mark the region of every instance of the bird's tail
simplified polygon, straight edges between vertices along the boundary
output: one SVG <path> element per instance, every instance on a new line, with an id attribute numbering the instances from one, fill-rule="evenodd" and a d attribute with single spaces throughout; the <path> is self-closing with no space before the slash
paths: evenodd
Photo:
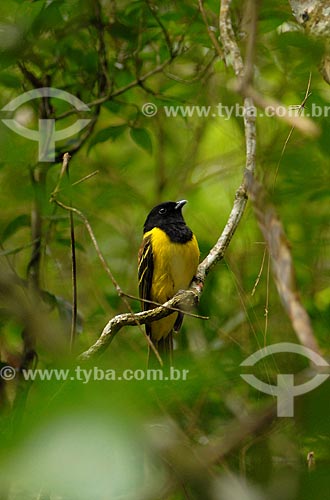
<path id="1" fill-rule="evenodd" d="M 153 343 L 163 363 L 163 368 L 168 368 L 173 365 L 173 332 L 178 333 L 182 325 L 184 314 L 179 312 L 175 321 L 173 328 L 167 336 L 162 338 L 157 341 L 153 340 Z M 158 369 L 162 367 L 153 349 L 149 346 L 148 359 L 148 368 L 153 368 Z M 151 336 L 151 328 L 147 326 L 146 330 L 148 335 Z"/>
<path id="2" fill-rule="evenodd" d="M 153 343 L 158 352 L 159 356 L 163 363 L 163 367 L 166 368 L 172 366 L 173 362 L 173 335 L 171 331 L 166 337 L 161 339 L 157 341 L 153 341 Z M 148 358 L 148 368 L 156 369 L 160 369 L 161 367 L 160 363 L 155 353 L 151 347 L 149 347 Z"/>

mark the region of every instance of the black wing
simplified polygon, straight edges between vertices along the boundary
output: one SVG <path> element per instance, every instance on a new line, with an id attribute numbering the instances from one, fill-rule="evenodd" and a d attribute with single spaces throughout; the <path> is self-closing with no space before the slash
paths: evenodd
<path id="1" fill-rule="evenodd" d="M 151 240 L 150 236 L 143 239 L 139 252 L 138 259 L 138 270 L 139 290 L 139 294 L 140 298 L 144 299 L 151 300 L 151 291 L 154 267 Z M 150 304 L 142 302 L 142 309 L 145 310 L 152 308 Z"/>

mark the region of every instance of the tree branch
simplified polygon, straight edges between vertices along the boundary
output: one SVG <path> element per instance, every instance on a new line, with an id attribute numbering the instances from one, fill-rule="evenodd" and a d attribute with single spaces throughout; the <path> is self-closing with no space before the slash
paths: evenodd
<path id="1" fill-rule="evenodd" d="M 250 114 L 255 111 L 253 103 L 259 107 L 287 123 L 291 126 L 296 128 L 306 135 L 313 137 L 319 135 L 319 127 L 309 118 L 295 114 L 293 109 L 290 109 L 274 99 L 266 98 L 252 86 L 251 82 L 253 71 L 253 55 L 255 35 L 256 21 L 256 4 L 255 0 L 248 3 L 251 15 L 251 20 L 249 30 L 249 37 L 247 47 L 246 65 L 244 66 L 238 45 L 237 45 L 230 19 L 229 8 L 232 0 L 221 0 L 219 23 L 222 42 L 227 63 L 232 66 L 237 77 L 236 90 L 245 97 L 246 109 L 248 109 Z"/>
<path id="2" fill-rule="evenodd" d="M 214 32 L 209 25 L 207 17 L 204 6 L 203 0 L 198 0 L 199 8 L 205 25 L 207 30 L 208 35 L 213 45 L 218 56 L 222 59 L 223 59 L 223 54 L 224 56 L 222 49 Z"/>
<path id="3" fill-rule="evenodd" d="M 244 174 L 241 186 L 237 190 L 233 206 L 224 230 L 216 243 L 207 256 L 199 266 L 196 275 L 189 290 L 180 292 L 162 306 L 154 309 L 134 314 L 122 314 L 111 319 L 104 328 L 98 340 L 87 350 L 78 357 L 78 361 L 85 361 L 101 354 L 107 347 L 122 327 L 153 322 L 172 313 L 170 308 L 174 307 L 183 310 L 190 309 L 197 304 L 202 293 L 206 277 L 210 270 L 222 259 L 243 215 L 247 200 L 245 174 Z M 244 73 L 244 64 L 237 44 L 234 38 L 229 15 L 229 0 L 221 2 L 220 23 L 220 28 L 224 50 L 228 56 L 237 77 L 243 78 Z M 246 143 L 246 159 L 245 170 L 253 174 L 255 167 L 256 133 L 255 128 L 255 115 L 248 112 L 253 103 L 249 97 L 244 99 L 244 120 Z"/>
<path id="4" fill-rule="evenodd" d="M 117 333 L 125 326 L 133 326 L 147 324 L 165 317 L 173 313 L 172 307 L 181 310 L 190 309 L 198 302 L 200 294 L 197 290 L 191 288 L 191 289 L 179 292 L 171 299 L 159 307 L 150 310 L 139 312 L 134 314 L 128 313 L 118 315 L 111 319 L 104 328 L 99 338 L 89 349 L 78 356 L 78 361 L 85 361 L 98 356 L 109 346 Z"/>
<path id="5" fill-rule="evenodd" d="M 164 38 L 169 52 L 170 56 L 173 57 L 174 53 L 171 41 L 169 34 L 161 20 L 157 12 L 158 7 L 150 2 L 150 0 L 146 0 L 146 3 L 150 11 L 160 28 L 163 33 Z"/>
<path id="6" fill-rule="evenodd" d="M 329 7 L 328 0 L 288 0 L 298 23 L 303 26 L 307 33 L 310 33 L 315 36 L 326 38 L 330 36 Z"/>
<path id="7" fill-rule="evenodd" d="M 81 218 L 89 234 L 95 249 L 104 269 L 110 278 L 113 285 L 118 295 L 123 301 L 130 312 L 132 317 L 134 318 L 134 314 L 121 288 L 115 278 L 102 253 L 95 236 L 92 228 L 86 216 L 79 210 L 74 207 L 66 205 L 56 199 L 56 194 L 59 190 L 57 185 L 57 190 L 52 193 L 50 200 L 50 202 L 54 203 L 60 207 L 67 211 L 71 214 L 76 214 L 80 218 Z M 145 333 L 140 324 L 138 319 L 134 319 L 134 324 L 139 327 L 147 342 L 151 349 L 152 349 L 161 365 L 163 364 L 158 352 L 149 336 Z M 63 164 L 69 158 L 64 155 Z M 64 167 L 62 166 L 61 174 L 62 174 Z"/>
<path id="8" fill-rule="evenodd" d="M 94 107 L 102 104 L 114 98 L 139 85 L 144 82 L 152 76 L 160 72 L 173 61 L 173 57 L 170 57 L 161 64 L 155 68 L 149 71 L 143 75 L 124 86 L 92 101 L 86 104 L 89 107 Z M 56 119 L 59 120 L 80 112 L 77 109 L 73 108 L 57 116 Z"/>

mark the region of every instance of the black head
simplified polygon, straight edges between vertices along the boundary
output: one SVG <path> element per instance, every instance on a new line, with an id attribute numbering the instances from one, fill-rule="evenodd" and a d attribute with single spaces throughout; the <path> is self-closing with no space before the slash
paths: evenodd
<path id="1" fill-rule="evenodd" d="M 180 200 L 182 201 L 174 202 L 170 201 L 162 203 L 153 208 L 149 214 L 145 222 L 144 227 L 144 232 L 149 231 L 155 227 L 165 230 L 167 226 L 176 225 L 186 225 L 182 213 L 182 207 L 188 202 L 185 200 Z"/>

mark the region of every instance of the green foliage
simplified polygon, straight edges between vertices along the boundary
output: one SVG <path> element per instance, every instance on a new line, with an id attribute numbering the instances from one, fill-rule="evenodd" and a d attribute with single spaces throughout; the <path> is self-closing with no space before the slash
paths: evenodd
<path id="1" fill-rule="evenodd" d="M 31 223 L 31 219 L 29 215 L 25 214 L 23 214 L 18 216 L 9 222 L 8 225 L 4 228 L 2 236 L 2 241 L 4 242 L 9 238 L 15 234 L 20 228 L 25 227 L 29 227 Z"/>
<path id="2" fill-rule="evenodd" d="M 152 154 L 152 142 L 150 136 L 150 135 L 146 129 L 140 128 L 132 128 L 130 131 L 130 135 L 134 142 L 143 149 L 149 153 Z"/>
<path id="3" fill-rule="evenodd" d="M 114 140 L 120 136 L 127 128 L 126 125 L 120 125 L 116 126 L 111 126 L 102 130 L 95 134 L 95 135 L 90 142 L 89 147 L 90 150 L 96 144 L 105 142 L 109 140 Z"/>
<path id="4" fill-rule="evenodd" d="M 234 89 L 232 72 L 215 52 L 196 2 L 153 1 L 7 0 L 0 5 L 0 109 L 22 93 L 37 87 L 53 87 L 72 93 L 91 108 L 78 116 L 92 121 L 83 131 L 56 143 L 56 163 L 38 163 L 38 144 L 14 133 L 0 120 L 0 173 L 1 195 L 0 230 L 0 366 L 21 364 L 23 347 L 22 335 L 32 331 L 37 338 L 38 368 L 64 368 L 75 374 L 75 356 L 92 346 L 111 317 L 128 310 L 104 269 L 82 219 L 74 215 L 76 244 L 79 327 L 73 354 L 69 347 L 72 307 L 70 228 L 68 213 L 50 201 L 59 178 L 63 152 L 71 151 L 70 176 L 62 178 L 55 198 L 80 210 L 88 219 L 103 254 L 123 292 L 137 296 L 137 256 L 144 220 L 151 207 L 162 200 L 188 199 L 184 217 L 198 238 L 202 260 L 218 239 L 230 213 L 236 190 L 241 182 L 245 158 L 245 141 L 241 98 Z M 223 260 L 208 276 L 197 313 L 210 317 L 206 320 L 187 317 L 176 340 L 175 367 L 189 370 L 187 381 L 175 381 L 37 380 L 31 384 L 26 402 L 19 381 L 0 384 L 0 471 L 0 497 L 10 483 L 9 500 L 36 498 L 41 491 L 63 498 L 116 498 L 136 492 L 136 498 L 166 498 L 175 499 L 201 497 L 197 479 L 183 469 L 175 478 L 160 456 L 175 434 L 173 422 L 188 439 L 182 449 L 191 450 L 191 455 L 215 438 L 229 439 L 238 430 L 231 427 L 233 420 L 263 409 L 273 398 L 257 392 L 242 380 L 240 363 L 264 344 L 298 342 L 277 293 L 264 244 L 250 204 Z M 257 116 L 257 174 L 266 187 L 281 218 L 291 244 L 299 289 L 324 355 L 329 353 L 330 294 L 329 281 L 329 120 L 326 112 L 313 118 L 321 134 L 310 140 L 295 129 L 286 145 L 291 126 L 275 117 Z M 323 499 L 328 496 L 329 428 L 328 382 L 312 393 L 295 399 L 295 419 L 281 419 L 240 443 L 224 459 L 213 464 L 211 484 L 217 498 L 249 498 Z M 297 27 L 288 2 L 261 2 L 256 43 L 254 86 L 259 92 L 286 105 L 299 105 L 303 100 L 311 71 L 311 90 L 303 114 L 329 107 L 330 89 L 318 69 L 325 51 L 324 41 L 310 38 Z M 145 369 L 147 344 L 138 327 L 122 329 L 96 365 L 104 370 Z M 28 128 L 37 129 L 39 117 L 56 118 L 56 131 L 74 124 L 78 115 L 70 104 L 57 98 L 26 102 L 14 115 Z M 296 373 L 305 367 L 306 360 L 284 355 L 266 360 L 255 370 L 261 380 L 276 382 L 277 373 Z M 246 21 L 242 2 L 232 2 L 233 28 L 243 55 L 246 51 Z M 209 25 L 218 38 L 218 1 L 203 2 Z M 308 471 L 305 458 L 310 450 L 316 453 L 316 470 Z M 39 274 L 40 301 L 35 302 L 33 270 Z M 203 106 L 210 109 L 206 115 L 180 106 Z M 218 103 L 233 109 L 231 116 L 218 114 Z M 143 112 L 145 103 L 156 105 L 156 113 Z M 139 301 L 129 301 L 134 312 L 139 310 Z M 40 260 L 36 255 L 40 242 Z"/>

